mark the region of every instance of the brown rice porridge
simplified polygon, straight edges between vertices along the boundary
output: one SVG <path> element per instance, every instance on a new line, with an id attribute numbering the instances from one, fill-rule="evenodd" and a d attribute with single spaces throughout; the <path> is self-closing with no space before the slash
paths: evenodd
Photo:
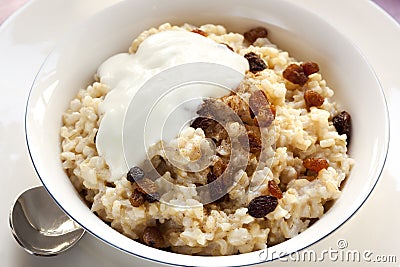
<path id="1" fill-rule="evenodd" d="M 92 211 L 118 231 L 131 238 L 155 247 L 192 255 L 229 255 L 254 251 L 282 242 L 299 234 L 325 213 L 328 203 L 340 197 L 340 186 L 349 174 L 353 161 L 347 154 L 347 137 L 349 133 L 349 119 L 331 99 L 334 93 L 326 84 L 314 63 L 298 62 L 269 42 L 261 28 L 242 34 L 229 32 L 222 26 L 209 24 L 196 27 L 186 24 L 180 27 L 168 23 L 141 33 L 132 43 L 129 52 L 133 54 L 147 37 L 162 31 L 192 31 L 223 44 L 249 60 L 250 68 L 241 84 L 230 94 L 214 101 L 205 101 L 199 108 L 199 118 L 181 132 L 177 138 L 167 143 L 161 141 L 149 148 L 148 152 L 152 163 L 159 173 L 158 177 L 145 174 L 145 178 L 135 181 L 124 175 L 118 179 L 111 179 L 110 171 L 105 159 L 99 156 L 96 146 L 96 134 L 102 119 L 98 107 L 110 90 L 109 86 L 97 80 L 85 89 L 81 89 L 64 115 L 61 131 L 62 149 L 61 158 L 63 167 L 74 185 L 88 203 Z M 211 166 L 199 172 L 184 171 L 176 167 L 166 159 L 165 150 L 175 151 L 190 159 L 197 159 L 201 145 L 207 137 L 215 141 L 216 147 Z M 230 107 L 238 116 L 243 123 L 228 120 L 218 124 L 218 102 Z M 247 160 L 244 170 L 225 171 L 233 160 L 240 161 L 240 156 Z M 184 186 L 182 190 L 171 190 L 167 182 Z M 209 184 L 209 188 L 203 192 L 199 192 L 196 187 Z M 239 152 L 231 156 L 234 144 L 238 144 Z M 214 201 L 203 205 L 204 195 Z M 226 196 L 213 198 L 213 194 L 226 193 Z M 179 208 L 178 205 L 194 207 L 186 209 Z M 136 169 L 134 175 L 142 170 Z"/>

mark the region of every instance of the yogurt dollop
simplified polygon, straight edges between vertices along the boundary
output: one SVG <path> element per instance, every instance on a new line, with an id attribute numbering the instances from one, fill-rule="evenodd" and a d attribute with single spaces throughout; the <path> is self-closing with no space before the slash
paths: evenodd
<path id="1" fill-rule="evenodd" d="M 210 39 L 195 33 L 184 31 L 165 31 L 152 35 L 143 41 L 135 54 L 122 53 L 111 57 L 101 64 L 97 72 L 100 82 L 109 86 L 110 90 L 103 101 L 99 106 L 99 113 L 103 115 L 96 138 L 96 145 L 99 155 L 103 157 L 110 168 L 111 176 L 111 181 L 118 179 L 127 172 L 123 151 L 123 138 L 122 134 L 125 115 L 130 103 L 138 90 L 153 76 L 169 68 L 188 63 L 202 62 L 213 63 L 224 65 L 233 69 L 244 75 L 249 66 L 247 60 L 243 57 L 233 52 L 223 44 L 219 44 Z"/>

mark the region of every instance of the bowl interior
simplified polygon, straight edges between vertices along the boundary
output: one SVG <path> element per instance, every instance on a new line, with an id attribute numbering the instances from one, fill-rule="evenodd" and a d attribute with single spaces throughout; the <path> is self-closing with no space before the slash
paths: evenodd
<path id="1" fill-rule="evenodd" d="M 388 118 L 385 100 L 377 78 L 365 59 L 355 47 L 331 26 L 318 16 L 282 0 L 253 0 L 187 1 L 183 0 L 163 1 L 152 0 L 146 1 L 132 0 L 119 3 L 90 18 L 63 39 L 47 59 L 37 76 L 29 97 L 26 114 L 26 136 L 30 154 L 36 170 L 46 188 L 61 207 L 74 219 L 91 233 L 107 243 L 135 255 L 156 261 L 179 265 L 185 265 L 196 260 L 196 265 L 203 266 L 228 265 L 232 266 L 253 264 L 297 251 L 318 241 L 333 231 L 347 220 L 362 204 L 371 192 L 377 181 L 384 164 L 388 146 Z M 299 60 L 308 60 L 318 62 L 323 76 L 331 88 L 335 90 L 335 100 L 352 115 L 353 125 L 353 133 L 350 152 L 356 163 L 343 189 L 342 195 L 328 212 L 315 224 L 300 235 L 269 249 L 268 258 L 260 257 L 260 252 L 221 257 L 197 257 L 174 254 L 145 246 L 118 233 L 95 216 L 80 198 L 62 169 L 59 157 L 60 149 L 60 130 L 62 114 L 67 108 L 79 89 L 84 88 L 92 82 L 92 78 L 98 67 L 105 59 L 119 52 L 126 52 L 131 42 L 139 33 L 151 27 L 155 27 L 165 22 L 180 24 L 186 22 L 197 25 L 208 23 L 221 24 L 231 31 L 243 32 L 255 26 L 264 26 L 270 31 L 270 40 Z"/>

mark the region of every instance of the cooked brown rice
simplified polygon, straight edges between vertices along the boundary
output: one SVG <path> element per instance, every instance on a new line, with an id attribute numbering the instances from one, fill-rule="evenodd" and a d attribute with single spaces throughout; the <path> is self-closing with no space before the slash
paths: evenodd
<path id="1" fill-rule="evenodd" d="M 63 167 L 76 188 L 88 202 L 92 211 L 118 231 L 133 239 L 141 240 L 145 227 L 158 226 L 166 244 L 173 252 L 195 255 L 228 255 L 255 251 L 282 242 L 299 234 L 325 213 L 326 203 L 340 197 L 340 185 L 348 175 L 354 160 L 348 157 L 346 135 L 339 135 L 332 123 L 332 118 L 340 112 L 336 103 L 331 100 L 334 93 L 319 73 L 311 74 L 304 87 L 294 84 L 282 78 L 282 73 L 289 64 L 297 62 L 286 52 L 280 50 L 265 38 L 259 38 L 250 46 L 240 33 L 228 33 L 223 26 L 209 24 L 198 27 L 215 41 L 229 45 L 237 54 L 244 55 L 249 52 L 254 52 L 264 60 L 269 68 L 256 73 L 247 72 L 243 81 L 235 93 L 247 102 L 253 90 L 262 90 L 276 110 L 275 119 L 272 124 L 274 130 L 262 131 L 264 157 L 251 154 L 247 169 L 235 173 L 235 184 L 226 197 L 219 201 L 204 205 L 199 200 L 195 186 L 207 184 L 208 168 L 199 172 L 186 172 L 170 166 L 155 183 L 165 194 L 160 196 L 162 200 L 134 207 L 129 200 L 137 186 L 129 181 L 124 176 L 115 181 L 110 181 L 110 171 L 104 159 L 97 154 L 95 139 L 102 117 L 97 108 L 110 89 L 108 85 L 96 82 L 79 92 L 64 115 L 61 131 L 62 143 L 61 159 Z M 201 141 L 207 137 L 203 129 L 187 127 L 175 140 L 168 143 L 159 142 L 149 149 L 149 154 L 156 166 L 165 156 L 165 148 L 186 153 L 185 157 L 195 160 Z M 278 184 L 283 193 L 275 210 L 262 218 L 255 218 L 248 214 L 248 204 L 253 198 L 268 193 L 268 181 Z M 144 32 L 132 43 L 129 52 L 134 53 L 145 38 L 160 31 L 179 30 L 191 31 L 197 27 L 185 24 L 181 28 L 167 23 Z M 314 174 L 306 171 L 302 161 L 310 157 L 326 159 L 330 166 Z M 304 100 L 304 90 L 313 90 L 326 99 L 321 106 L 308 108 Z M 228 159 L 231 152 L 228 142 L 222 138 L 212 162 Z M 228 126 L 229 135 L 239 135 L 240 131 L 247 131 L 241 126 L 231 122 Z M 182 190 L 167 191 L 169 185 L 166 181 L 185 186 Z M 223 102 L 230 105 L 238 100 L 233 95 L 222 98 Z M 183 209 L 173 205 L 190 205 L 195 207 Z"/>

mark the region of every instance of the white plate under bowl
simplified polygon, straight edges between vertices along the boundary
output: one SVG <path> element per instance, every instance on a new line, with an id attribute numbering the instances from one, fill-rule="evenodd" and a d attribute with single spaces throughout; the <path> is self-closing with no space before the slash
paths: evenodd
<path id="1" fill-rule="evenodd" d="M 63 39 L 47 59 L 37 76 L 28 101 L 26 115 L 26 136 L 30 154 L 36 170 L 46 188 L 63 210 L 96 237 L 117 248 L 144 259 L 177 265 L 220 266 L 233 266 L 257 264 L 264 260 L 270 260 L 299 250 L 317 242 L 346 222 L 366 200 L 378 180 L 386 158 L 389 138 L 389 127 L 387 109 L 384 96 L 374 72 L 359 51 L 352 44 L 321 18 L 288 2 L 280 0 L 261 1 L 257 0 L 187 1 L 183 0 L 163 1 L 152 0 L 146 1 L 133 0 L 119 3 L 91 17 Z M 92 82 L 93 75 L 100 64 L 110 56 L 119 52 L 125 52 L 134 38 L 141 32 L 165 22 L 180 24 L 186 22 L 197 25 L 205 23 L 224 24 L 229 30 L 242 32 L 255 26 L 265 26 L 270 30 L 270 40 L 299 60 L 311 60 L 319 63 L 322 75 L 336 94 L 335 100 L 353 116 L 353 131 L 350 152 L 356 163 L 343 189 L 342 195 L 322 218 L 301 234 L 268 250 L 268 258 L 260 257 L 260 251 L 239 255 L 216 257 L 206 257 L 182 255 L 154 249 L 127 238 L 111 228 L 94 215 L 81 199 L 61 167 L 59 133 L 62 115 L 80 88 L 84 88 Z"/>

